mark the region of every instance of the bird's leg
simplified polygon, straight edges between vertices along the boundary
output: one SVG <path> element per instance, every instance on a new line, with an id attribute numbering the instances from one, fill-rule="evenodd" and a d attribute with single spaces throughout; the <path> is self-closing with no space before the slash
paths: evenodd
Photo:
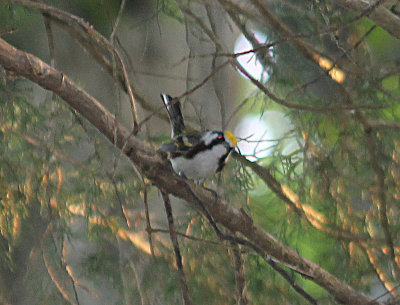
<path id="1" fill-rule="evenodd" d="M 205 184 L 202 186 L 211 193 L 213 194 L 215 201 L 216 203 L 218 200 L 218 193 L 214 190 L 205 186 Z"/>
<path id="2" fill-rule="evenodd" d="M 202 185 L 200 184 L 204 181 L 202 180 L 193 180 L 193 182 L 197 185 Z M 204 185 L 203 184 L 203 186 L 204 186 Z"/>
<path id="3" fill-rule="evenodd" d="M 218 192 L 221 180 L 222 174 L 222 172 L 218 172 L 217 185 L 216 183 L 217 187 L 217 192 Z"/>
<path id="4" fill-rule="evenodd" d="M 178 173 L 179 176 L 187 180 L 188 179 L 185 174 L 181 171 Z"/>

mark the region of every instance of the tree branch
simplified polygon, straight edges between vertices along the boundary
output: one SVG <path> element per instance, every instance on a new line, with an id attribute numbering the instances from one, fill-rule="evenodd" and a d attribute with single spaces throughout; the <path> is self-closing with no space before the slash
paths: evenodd
<path id="1" fill-rule="evenodd" d="M 371 13 L 368 14 L 368 18 L 372 20 L 374 23 L 382 28 L 395 38 L 400 39 L 400 17 L 394 14 L 387 8 L 379 4 Z M 336 0 L 336 3 L 342 6 L 357 12 L 363 12 L 367 10 L 371 7 L 371 2 L 364 0 Z"/>
<path id="2" fill-rule="evenodd" d="M 34 8 L 38 10 L 48 18 L 62 26 L 74 37 L 78 40 L 93 57 L 96 61 L 108 70 L 110 74 L 122 84 L 129 98 L 134 126 L 134 131 L 138 133 L 138 116 L 135 96 L 133 93 L 127 71 L 125 65 L 119 52 L 110 41 L 99 33 L 89 24 L 85 20 L 67 12 L 47 5 L 43 3 L 19 0 L 0 0 L 0 2 L 11 2 L 25 6 Z M 111 62 L 116 61 L 116 66 Z"/>
<path id="3" fill-rule="evenodd" d="M 98 101 L 76 85 L 73 81 L 35 56 L 19 50 L 0 38 L 0 65 L 17 75 L 25 77 L 44 88 L 56 93 L 85 118 L 116 146 L 123 150 L 126 155 L 151 182 L 163 191 L 185 200 L 194 207 L 198 206 L 199 200 L 203 203 L 215 220 L 233 232 L 239 232 L 271 256 L 284 263 L 295 266 L 299 270 L 330 293 L 340 302 L 344 304 L 361 305 L 368 303 L 372 305 L 377 305 L 381 302 L 374 301 L 362 293 L 356 291 L 351 287 L 314 263 L 301 256 L 295 251 L 278 240 L 254 222 L 249 217 L 220 198 L 216 199 L 211 192 L 195 184 L 176 175 L 167 161 L 147 144 L 133 136 L 131 132 L 119 123 L 112 114 L 107 111 Z"/>

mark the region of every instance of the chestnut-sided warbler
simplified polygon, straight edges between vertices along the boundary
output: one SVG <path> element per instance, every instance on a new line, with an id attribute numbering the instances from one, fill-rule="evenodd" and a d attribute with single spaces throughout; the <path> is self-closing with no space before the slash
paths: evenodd
<path id="1" fill-rule="evenodd" d="M 213 131 L 207 130 L 203 132 L 189 131 L 185 130 L 185 125 L 181 110 L 180 102 L 166 94 L 161 94 L 161 97 L 167 110 L 172 126 L 171 142 L 162 144 L 160 148 L 161 151 L 167 152 L 173 168 L 176 173 L 186 178 L 199 181 L 210 177 L 217 172 L 222 170 L 226 162 L 229 155 L 237 145 L 237 141 L 234 135 L 228 131 Z"/>

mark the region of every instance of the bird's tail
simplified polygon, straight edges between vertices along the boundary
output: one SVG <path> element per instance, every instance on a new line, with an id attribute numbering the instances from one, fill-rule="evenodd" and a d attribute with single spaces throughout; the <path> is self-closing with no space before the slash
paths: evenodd
<path id="1" fill-rule="evenodd" d="M 179 101 L 166 94 L 161 94 L 161 97 L 167 110 L 172 126 L 172 133 L 171 137 L 175 137 L 182 134 L 183 131 L 185 127 L 184 122 L 184 120 L 181 111 L 181 105 Z"/>

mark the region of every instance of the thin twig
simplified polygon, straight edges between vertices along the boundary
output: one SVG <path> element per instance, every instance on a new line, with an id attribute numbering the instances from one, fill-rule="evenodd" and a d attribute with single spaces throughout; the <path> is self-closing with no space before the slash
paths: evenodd
<path id="1" fill-rule="evenodd" d="M 174 251 L 175 255 L 176 263 L 178 270 L 179 277 L 184 303 L 186 305 L 191 305 L 192 303 L 190 296 L 188 287 L 185 274 L 183 269 L 182 258 L 177 237 L 173 218 L 172 209 L 169 197 L 167 193 L 161 191 L 167 216 L 170 236 Z"/>
<path id="2" fill-rule="evenodd" d="M 126 2 L 126 0 L 122 0 L 120 6 L 116 19 L 113 26 L 112 32 L 110 36 L 110 41 L 112 44 L 114 40 L 114 36 L 116 35 L 117 28 L 118 26 L 123 13 Z"/>
<path id="3" fill-rule="evenodd" d="M 206 243 L 221 247 L 230 247 L 229 245 L 225 245 L 215 241 L 202 239 L 203 238 L 198 238 L 194 236 L 189 235 L 181 232 L 175 231 L 176 235 L 178 235 L 187 239 L 203 243 Z M 151 231 L 153 233 L 169 233 L 169 230 L 158 228 L 152 228 Z"/>
<path id="4" fill-rule="evenodd" d="M 372 302 L 377 300 L 387 295 L 388 294 L 390 294 L 394 291 L 392 290 L 396 290 L 400 288 L 400 284 L 397 285 L 391 290 L 381 294 L 371 301 Z M 389 299 L 386 304 L 395 305 L 399 303 L 394 303 L 390 302 L 394 299 Z M 397 298 L 397 302 L 399 300 L 398 296 Z M 370 302 L 366 304 L 366 305 L 370 304 Z M 396 297 L 394 300 L 396 301 Z"/>
<path id="5" fill-rule="evenodd" d="M 226 109 L 224 95 L 222 91 L 223 87 L 222 89 L 220 85 L 219 86 L 221 77 L 217 77 L 217 74 L 212 80 L 212 85 L 220 107 L 220 114 L 221 130 L 226 129 Z M 206 10 L 209 23 L 214 33 L 217 33 L 218 29 L 215 11 L 215 9 L 209 5 L 206 1 L 204 4 Z M 216 56 L 212 56 L 211 71 L 215 71 L 217 64 L 221 59 Z M 217 54 L 217 47 L 215 51 Z"/>
<path id="6" fill-rule="evenodd" d="M 179 100 L 186 96 L 193 94 L 193 92 L 194 92 L 203 86 L 204 86 L 205 83 L 215 76 L 217 72 L 223 68 L 228 64 L 229 64 L 229 61 L 226 61 L 221 64 L 213 69 L 213 71 L 198 84 L 192 88 L 187 91 L 183 93 L 178 97 L 176 98 Z"/>
<path id="7" fill-rule="evenodd" d="M 123 301 L 123 305 L 129 305 L 130 303 L 128 291 L 128 283 L 130 283 L 131 279 L 128 280 L 128 275 L 126 271 L 126 266 L 125 259 L 122 252 L 123 252 L 122 247 L 122 241 L 121 239 L 117 234 L 116 239 L 118 247 L 118 262 L 121 281 L 121 290 Z M 140 290 L 139 293 L 140 295 Z"/>
<path id="8" fill-rule="evenodd" d="M 51 25 L 51 21 L 49 19 L 46 15 L 47 14 L 42 14 L 44 18 L 45 27 L 47 36 L 47 39 L 49 47 L 50 59 L 50 65 L 53 67 L 55 67 L 55 59 L 54 42 L 54 38 L 52 29 Z"/>
<path id="9" fill-rule="evenodd" d="M 68 266 L 65 255 L 65 250 L 64 243 L 62 243 L 61 246 L 62 247 L 61 254 L 61 261 L 62 265 L 66 272 L 71 283 L 74 294 L 75 299 L 77 303 L 77 305 L 81 305 L 80 304 L 76 287 L 79 282 L 76 279 L 72 272 L 71 268 Z"/>
<path id="10" fill-rule="evenodd" d="M 66 301 L 73 305 L 80 305 L 77 297 L 76 290 L 72 279 L 72 283 L 74 295 L 73 296 L 66 285 L 67 282 L 66 277 L 71 279 L 67 272 L 65 268 L 59 268 L 59 266 L 56 266 L 54 260 L 51 256 L 49 248 L 51 244 L 57 249 L 54 239 L 52 235 L 54 227 L 54 223 L 50 223 L 44 233 L 41 242 L 41 247 L 43 260 L 46 268 L 52 281 L 55 285 L 63 297 Z"/>
<path id="11" fill-rule="evenodd" d="M 125 220 L 125 223 L 127 228 L 131 228 L 131 223 L 126 213 L 125 202 L 121 196 L 116 183 L 114 175 L 108 175 L 108 176 L 112 183 L 114 189 L 115 195 L 116 193 L 117 200 L 119 204 L 120 209 L 120 213 L 121 217 Z"/>
<path id="12" fill-rule="evenodd" d="M 241 101 L 239 105 L 235 107 L 235 108 L 230 115 L 227 120 L 226 125 L 228 126 L 229 124 L 232 120 L 239 112 L 247 103 L 252 97 L 258 93 L 258 89 L 254 94 L 254 92 L 252 93 Z"/>
<path id="13" fill-rule="evenodd" d="M 315 299 L 296 283 L 292 276 L 282 268 L 273 260 L 269 257 L 265 255 L 262 256 L 265 262 L 266 262 L 277 272 L 289 283 L 292 288 L 310 303 L 310 304 L 317 305 L 319 304 L 316 299 Z"/>
<path id="14" fill-rule="evenodd" d="M 144 182 L 143 189 L 143 200 L 145 208 L 146 226 L 146 230 L 148 237 L 150 248 L 151 254 L 153 258 L 154 260 L 155 258 L 154 245 L 153 246 L 152 234 L 153 230 L 151 226 L 150 215 L 149 210 L 148 199 L 148 195 L 147 186 Z"/>
<path id="15" fill-rule="evenodd" d="M 137 269 L 135 260 L 131 260 L 129 263 L 132 269 L 135 276 L 135 281 L 136 279 L 137 286 L 141 300 L 141 305 L 146 305 L 150 304 L 148 295 L 146 293 L 140 278 L 139 273 Z"/>
<path id="16" fill-rule="evenodd" d="M 368 124 L 373 128 L 396 129 L 400 128 L 400 122 L 387 122 L 373 121 L 369 121 Z"/>

